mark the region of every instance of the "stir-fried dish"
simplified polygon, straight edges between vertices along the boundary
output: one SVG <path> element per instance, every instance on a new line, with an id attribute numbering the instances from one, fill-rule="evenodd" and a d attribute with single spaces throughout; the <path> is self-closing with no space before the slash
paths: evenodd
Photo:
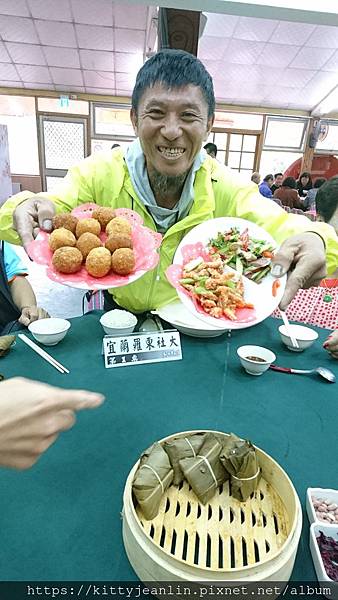
<path id="1" fill-rule="evenodd" d="M 236 273 L 225 266 L 220 256 L 215 256 L 211 261 L 205 261 L 201 258 L 194 259 L 184 266 L 180 283 L 188 292 L 195 302 L 207 313 L 211 316 L 217 318 L 225 317 L 231 320 L 236 320 L 236 309 L 243 308 L 248 308 L 252 309 L 253 305 L 245 302 L 244 297 L 244 289 L 241 275 Z"/>
<path id="2" fill-rule="evenodd" d="M 219 256 L 222 260 L 223 264 L 230 266 L 239 273 L 258 283 L 270 272 L 270 264 L 273 257 L 274 248 L 270 243 L 263 240 L 259 240 L 249 236 L 248 229 L 246 229 L 241 233 L 237 227 L 233 227 L 224 233 L 218 233 L 217 237 L 211 239 L 208 245 L 209 252 L 214 255 Z"/>

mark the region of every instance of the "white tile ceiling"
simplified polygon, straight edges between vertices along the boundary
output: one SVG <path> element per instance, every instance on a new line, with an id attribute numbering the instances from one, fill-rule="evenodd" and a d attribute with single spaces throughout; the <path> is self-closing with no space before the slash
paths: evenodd
<path id="1" fill-rule="evenodd" d="M 205 64 L 213 76 L 216 96 L 218 101 L 239 105 L 303 110 L 311 112 L 338 84 L 338 27 L 234 16 L 205 13 L 208 20 L 199 44 L 198 56 Z M 330 109 L 330 113 L 338 113 L 338 104 Z"/>
<path id="2" fill-rule="evenodd" d="M 130 95 L 137 72 L 144 62 L 145 52 L 154 49 L 148 47 L 148 34 L 151 17 L 156 15 L 156 7 L 138 6 L 119 4 L 110 0 L 28 0 L 0 0 L 0 87 L 17 87 L 68 92 L 114 95 Z"/>
<path id="3" fill-rule="evenodd" d="M 156 7 L 106 0 L 0 0 L 0 87 L 23 87 L 27 89 L 43 89 L 65 92 L 130 96 L 137 72 L 143 62 L 148 46 L 149 23 L 156 12 Z M 217 101 L 230 104 L 310 111 L 338 85 L 338 27 L 211 13 L 206 13 L 207 22 L 199 42 L 198 55 L 213 76 Z"/>

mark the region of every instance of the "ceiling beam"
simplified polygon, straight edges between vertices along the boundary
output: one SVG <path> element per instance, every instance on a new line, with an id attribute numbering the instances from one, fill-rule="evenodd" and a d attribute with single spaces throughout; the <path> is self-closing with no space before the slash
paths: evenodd
<path id="1" fill-rule="evenodd" d="M 146 4 L 156 6 L 197 11 L 220 13 L 249 17 L 262 18 L 285 21 L 289 21 L 319 25 L 338 26 L 337 0 L 321 0 L 317 7 L 313 6 L 309 9 L 304 8 L 305 0 L 239 0 L 235 1 L 229 0 L 147 0 Z M 125 0 L 126 3 L 144 5 L 146 0 Z"/>

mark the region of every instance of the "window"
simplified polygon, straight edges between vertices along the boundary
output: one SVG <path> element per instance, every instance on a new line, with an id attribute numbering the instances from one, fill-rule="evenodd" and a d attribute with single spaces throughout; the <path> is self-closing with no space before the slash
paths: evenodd
<path id="1" fill-rule="evenodd" d="M 254 169 L 256 148 L 258 137 L 255 133 L 243 133 L 228 131 L 230 132 L 217 132 L 215 131 L 210 134 L 208 141 L 216 144 L 218 150 L 217 155 L 217 160 L 222 163 L 227 165 L 232 169 L 240 172 L 247 171 L 251 174 Z"/>
<path id="2" fill-rule="evenodd" d="M 220 111 L 216 111 L 215 116 L 214 127 L 217 128 L 250 130 L 261 131 L 263 124 L 263 116 L 261 115 L 246 113 L 233 113 Z"/>
<path id="3" fill-rule="evenodd" d="M 91 142 L 91 153 L 106 151 L 109 151 L 114 143 L 118 144 L 124 149 L 126 149 L 130 144 L 132 140 L 132 139 L 127 140 L 123 140 L 119 139 L 120 140 L 112 139 L 108 140 L 104 139 L 105 140 L 97 139 L 92 139 Z"/>
<path id="4" fill-rule="evenodd" d="M 11 174 L 39 175 L 39 166 L 36 119 L 35 112 L 35 99 L 31 97 L 25 97 L 5 95 L 0 95 L 0 123 L 6 125 L 8 129 L 8 135 L 10 166 Z"/>
<path id="5" fill-rule="evenodd" d="M 272 173 L 272 174 L 280 172 L 284 173 L 288 167 L 298 159 L 303 157 L 301 153 L 280 151 L 263 151 L 261 156 L 260 167 L 259 171 L 263 179 L 267 174 Z"/>
<path id="6" fill-rule="evenodd" d="M 92 137 L 103 139 L 107 137 L 112 140 L 118 140 L 119 136 L 126 136 L 133 139 L 135 135 L 130 119 L 130 106 L 126 105 L 117 105 L 105 103 L 93 103 L 92 108 Z"/>
<path id="7" fill-rule="evenodd" d="M 267 118 L 264 143 L 264 150 L 273 149 L 278 150 L 282 148 L 286 150 L 302 151 L 304 146 L 305 136 L 308 123 L 308 120 L 304 118 L 294 118 L 274 117 L 270 116 Z"/>

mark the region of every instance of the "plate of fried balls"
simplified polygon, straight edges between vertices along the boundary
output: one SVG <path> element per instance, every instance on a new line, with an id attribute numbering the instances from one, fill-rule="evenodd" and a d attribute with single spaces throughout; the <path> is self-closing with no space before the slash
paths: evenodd
<path id="1" fill-rule="evenodd" d="M 138 279 L 156 266 L 159 260 L 158 249 L 161 243 L 162 235 L 144 226 L 142 217 L 133 210 L 122 208 L 115 209 L 90 203 L 76 207 L 72 212 L 64 212 L 56 214 L 53 219 L 53 229 L 50 234 L 41 230 L 35 240 L 29 245 L 28 252 L 34 262 L 47 266 L 46 274 L 53 281 L 76 288 L 94 290 L 113 288 L 126 285 Z"/>

